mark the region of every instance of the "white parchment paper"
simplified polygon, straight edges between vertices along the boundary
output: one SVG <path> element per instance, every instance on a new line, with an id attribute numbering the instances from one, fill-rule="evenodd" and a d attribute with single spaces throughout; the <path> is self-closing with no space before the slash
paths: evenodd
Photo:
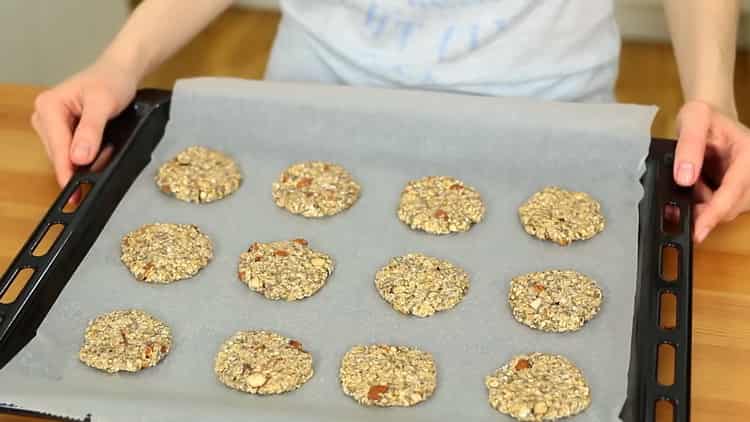
<path id="1" fill-rule="evenodd" d="M 536 351 L 562 353 L 582 368 L 593 389 L 593 404 L 577 421 L 615 421 L 625 398 L 636 276 L 639 181 L 655 108 L 623 105 L 567 104 L 431 93 L 216 79 L 193 79 L 176 84 L 168 129 L 151 162 L 128 192 L 30 344 L 0 374 L 0 402 L 68 416 L 92 415 L 94 421 L 249 420 L 262 421 L 510 421 L 488 405 L 484 377 L 515 354 Z M 374 342 L 413 345 L 434 353 L 438 368 L 438 389 L 429 401 L 409 409 L 364 409 L 342 393 L 338 380 L 339 361 L 351 345 Z M 222 340 L 241 329 L 270 329 L 299 340 L 314 356 L 315 376 L 297 392 L 277 397 L 255 397 L 224 388 L 213 376 L 213 358 Z M 506 303 L 509 279 L 516 274 L 554 268 L 573 268 L 596 278 L 606 294 L 602 312 L 580 332 L 567 334 L 540 333 L 514 321 Z M 176 342 L 172 352 L 160 365 L 137 374 L 107 375 L 80 364 L 77 354 L 87 322 L 99 314 L 121 308 L 141 308 L 171 324 Z M 271 302 L 237 281 L 237 258 L 252 242 L 296 238 L 308 238 L 312 247 L 332 254 L 338 266 L 327 284 L 317 295 L 297 303 Z M 196 278 L 164 286 L 136 282 L 119 260 L 120 237 L 143 224 L 158 221 L 196 224 L 215 241 L 215 259 Z M 374 288 L 374 273 L 391 258 L 414 250 L 450 260 L 469 271 L 472 283 L 467 296 L 455 309 L 424 319 L 400 315 L 381 299 Z M 479 189 L 487 205 L 485 220 L 467 233 L 438 237 L 410 230 L 395 217 L 400 191 L 408 180 L 428 175 L 452 175 Z M 271 184 L 291 162 L 313 160 L 331 160 L 349 168 L 362 186 L 362 196 L 352 209 L 332 218 L 311 221 L 277 208 L 271 200 Z M 563 247 L 529 237 L 518 223 L 517 208 L 534 191 L 551 184 L 588 192 L 600 200 L 608 223 L 604 232 L 591 240 Z M 245 179 L 238 193 L 207 206 L 183 203 L 158 192 L 152 179 L 159 165 L 184 148 L 198 143 L 227 152 L 240 163 Z"/>

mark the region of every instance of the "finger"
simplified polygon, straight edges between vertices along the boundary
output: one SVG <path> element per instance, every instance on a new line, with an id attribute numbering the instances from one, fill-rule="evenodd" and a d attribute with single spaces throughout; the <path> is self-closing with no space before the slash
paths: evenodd
<path id="1" fill-rule="evenodd" d="M 70 196 L 68 200 L 67 204 L 76 205 L 80 203 L 81 198 L 81 194 L 79 190 L 75 190 Z"/>
<path id="2" fill-rule="evenodd" d="M 730 221 L 736 217 L 738 213 L 739 203 L 745 189 L 742 172 L 743 164 L 737 161 L 728 171 L 725 176 L 721 186 L 713 195 L 706 207 L 696 221 L 695 240 L 699 243 L 703 241 L 710 232 L 714 228 L 722 221 Z"/>
<path id="3" fill-rule="evenodd" d="M 52 156 L 52 160 L 58 184 L 62 187 L 66 185 L 73 175 L 75 168 L 70 160 L 68 142 L 53 142 L 50 145 L 50 151 Z"/>
<path id="4" fill-rule="evenodd" d="M 100 95 L 92 94 L 84 97 L 82 106 L 83 106 L 81 117 L 74 134 L 71 146 L 70 154 L 72 162 L 78 165 L 86 165 L 91 163 L 95 157 L 100 145 L 104 128 L 112 112 L 112 107 L 109 101 Z"/>
<path id="5" fill-rule="evenodd" d="M 664 217 L 667 222 L 671 224 L 679 224 L 680 220 L 680 210 L 678 206 L 670 204 L 667 204 L 664 209 Z"/>
<path id="6" fill-rule="evenodd" d="M 707 204 L 703 203 L 701 204 L 695 204 L 695 205 L 693 209 L 692 221 L 695 228 L 696 224 L 701 215 L 705 212 L 705 210 L 708 206 Z"/>
<path id="7" fill-rule="evenodd" d="M 709 133 L 712 113 L 711 108 L 706 104 L 698 102 L 692 102 L 685 105 L 679 113 L 679 133 L 674 162 L 673 175 L 676 182 L 682 186 L 690 186 L 694 184 L 700 174 Z"/>
<path id="8" fill-rule="evenodd" d="M 62 187 L 69 181 L 74 171 L 74 167 L 70 160 L 69 153 L 69 147 L 72 135 L 70 114 L 62 102 L 53 100 L 42 100 L 38 108 L 38 123 L 41 129 L 42 136 L 45 140 L 55 171 L 58 184 Z"/>
<path id="9" fill-rule="evenodd" d="M 42 130 L 40 120 L 38 113 L 35 110 L 32 114 L 30 121 L 33 128 L 37 133 L 40 139 L 42 145 L 49 160 L 51 160 L 51 156 L 50 151 L 45 138 L 42 135 Z"/>
<path id="10" fill-rule="evenodd" d="M 693 196 L 695 200 L 700 203 L 708 203 L 713 196 L 714 192 L 706 183 L 703 179 L 699 179 L 695 184 L 693 188 Z"/>

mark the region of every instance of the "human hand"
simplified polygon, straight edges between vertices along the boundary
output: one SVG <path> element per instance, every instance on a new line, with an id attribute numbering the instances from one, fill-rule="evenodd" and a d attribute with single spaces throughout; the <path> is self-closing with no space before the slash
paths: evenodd
<path id="1" fill-rule="evenodd" d="M 138 81 L 134 74 L 112 60 L 102 58 L 86 69 L 58 85 L 42 93 L 36 98 L 34 111 L 31 118 L 32 125 L 40 137 L 46 152 L 54 168 L 58 184 L 62 187 L 71 179 L 76 166 L 88 165 L 94 160 L 99 149 L 104 128 L 108 120 L 115 116 L 127 106 L 134 97 Z"/>
<path id="2" fill-rule="evenodd" d="M 694 240 L 700 244 L 719 223 L 731 221 L 744 212 L 750 210 L 750 130 L 735 119 L 700 101 L 690 101 L 683 106 L 678 116 L 678 130 L 679 134 L 673 172 L 674 179 L 680 186 L 693 186 L 696 203 L 694 214 Z"/>

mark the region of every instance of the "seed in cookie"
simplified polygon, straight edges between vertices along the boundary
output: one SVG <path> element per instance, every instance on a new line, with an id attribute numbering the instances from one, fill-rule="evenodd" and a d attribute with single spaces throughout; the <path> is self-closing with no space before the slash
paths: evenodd
<path id="1" fill-rule="evenodd" d="M 120 371 L 135 372 L 157 365 L 169 352 L 172 346 L 172 339 L 171 330 L 166 324 L 145 312 L 138 310 L 120 310 L 101 315 L 91 321 L 85 331 L 83 344 L 79 352 L 79 359 L 88 366 L 110 373 L 115 373 Z"/>
<path id="2" fill-rule="evenodd" d="M 270 331 L 239 331 L 224 342 L 216 356 L 214 366 L 214 370 L 220 382 L 230 388 L 252 394 L 264 395 L 284 393 L 298 389 L 312 377 L 314 372 L 311 354 L 303 349 L 301 343 Z"/>
<path id="3" fill-rule="evenodd" d="M 589 407 L 591 400 L 591 390 L 581 370 L 563 356 L 536 352 L 526 355 L 516 356 L 485 379 L 490 405 L 499 412 L 509 415 L 520 421 L 553 421 L 577 415 Z"/>
<path id="4" fill-rule="evenodd" d="M 267 243 L 254 242 L 246 252 L 241 254 L 238 271 L 238 275 L 241 281 L 247 284 L 250 289 L 262 294 L 268 299 L 292 301 L 301 299 L 311 296 L 323 287 L 334 268 L 334 261 L 329 255 L 311 249 L 305 239 L 286 240 Z"/>
<path id="5" fill-rule="evenodd" d="M 121 242 L 121 260 L 131 272 L 137 280 L 149 283 L 159 283 L 164 284 L 192 277 L 208 264 L 213 257 L 213 246 L 209 238 L 194 225 L 186 224 L 154 223 L 145 225 L 134 231 L 124 236 Z"/>
<path id="6" fill-rule="evenodd" d="M 410 181 L 402 192 L 398 210 L 398 218 L 413 229 L 435 234 L 444 234 L 467 231 L 475 224 L 481 221 L 486 210 L 480 195 L 475 189 L 452 177 L 440 176 L 429 176 L 421 179 Z"/>
<path id="7" fill-rule="evenodd" d="M 201 146 L 192 146 L 180 152 L 177 156 L 163 164 L 159 169 L 155 178 L 156 185 L 161 191 L 183 201 L 197 203 L 209 203 L 223 198 L 235 192 L 240 186 L 242 178 L 238 164 L 229 157 L 220 152 Z"/>
<path id="8" fill-rule="evenodd" d="M 571 191 L 557 187 L 546 187 L 541 191 L 534 194 L 519 209 L 519 216 L 524 229 L 529 234 L 543 240 L 550 240 L 561 245 L 569 245 L 572 241 L 589 239 L 604 230 L 605 225 L 605 219 L 601 211 L 601 204 L 587 193 Z"/>
<path id="9" fill-rule="evenodd" d="M 380 295 L 398 311 L 405 314 L 409 314 L 421 317 L 428 317 L 437 312 L 453 308 L 462 300 L 469 288 L 469 275 L 462 269 L 447 261 L 417 253 L 413 253 L 394 258 L 384 267 L 376 273 L 375 284 Z"/>
<path id="10" fill-rule="evenodd" d="M 570 270 L 552 270 L 540 272 L 533 272 L 515 277 L 511 280 L 508 301 L 514 317 L 518 321 L 532 328 L 550 332 L 559 332 L 576 331 L 582 328 L 584 324 L 595 317 L 601 308 L 603 300 L 603 293 L 596 281 L 581 273 Z"/>
<path id="11" fill-rule="evenodd" d="M 431 354 L 412 347 L 385 345 L 360 345 L 352 348 L 346 353 L 342 361 L 340 371 L 340 380 L 344 393 L 363 405 L 384 407 L 401 406 L 413 406 L 429 398 L 436 388 L 437 374 L 435 362 Z"/>
<path id="12" fill-rule="evenodd" d="M 340 165 L 319 161 L 309 161 L 295 164 L 283 171 L 276 182 L 272 186 L 272 194 L 274 201 L 279 207 L 284 208 L 292 213 L 311 218 L 317 218 L 335 215 L 349 208 L 358 200 L 361 188 L 348 171 Z"/>

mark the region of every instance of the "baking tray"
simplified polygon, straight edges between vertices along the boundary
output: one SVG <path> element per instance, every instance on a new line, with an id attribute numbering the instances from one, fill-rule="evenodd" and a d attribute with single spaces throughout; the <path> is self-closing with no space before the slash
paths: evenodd
<path id="1" fill-rule="evenodd" d="M 692 281 L 691 206 L 689 191 L 678 187 L 672 182 L 671 167 L 674 151 L 674 141 L 653 139 L 642 179 L 644 195 L 639 207 L 638 254 L 638 271 L 628 380 L 627 398 L 620 416 L 626 422 L 654 421 L 656 401 L 665 400 L 674 405 L 674 421 L 689 421 Z M 146 90 L 139 92 L 133 103 L 107 126 L 105 133 L 105 149 L 111 157 L 106 163 L 102 161 L 92 168 L 80 169 L 55 202 L 4 275 L 0 284 L 0 298 L 21 269 L 33 269 L 33 274 L 14 303 L 0 305 L 0 365 L 5 366 L 35 335 L 37 329 L 128 189 L 151 159 L 151 154 L 161 139 L 169 116 L 170 92 Z M 657 383 L 657 348 L 664 343 L 676 347 L 674 385 L 666 386 Z M 673 293 L 677 298 L 677 327 L 663 330 L 659 325 L 660 299 L 663 293 Z M 661 279 L 662 250 L 666 245 L 679 250 L 679 268 L 677 282 L 667 282 Z M 52 224 L 64 224 L 64 229 L 46 254 L 37 258 L 31 253 Z M 84 182 L 93 187 L 78 209 L 68 214 L 62 212 L 62 208 L 72 193 Z M 663 210 L 667 204 L 680 208 L 679 230 L 666 232 L 663 222 Z M 41 409 L 21 409 L 5 402 L 0 408 L 7 412 L 32 414 Z"/>

